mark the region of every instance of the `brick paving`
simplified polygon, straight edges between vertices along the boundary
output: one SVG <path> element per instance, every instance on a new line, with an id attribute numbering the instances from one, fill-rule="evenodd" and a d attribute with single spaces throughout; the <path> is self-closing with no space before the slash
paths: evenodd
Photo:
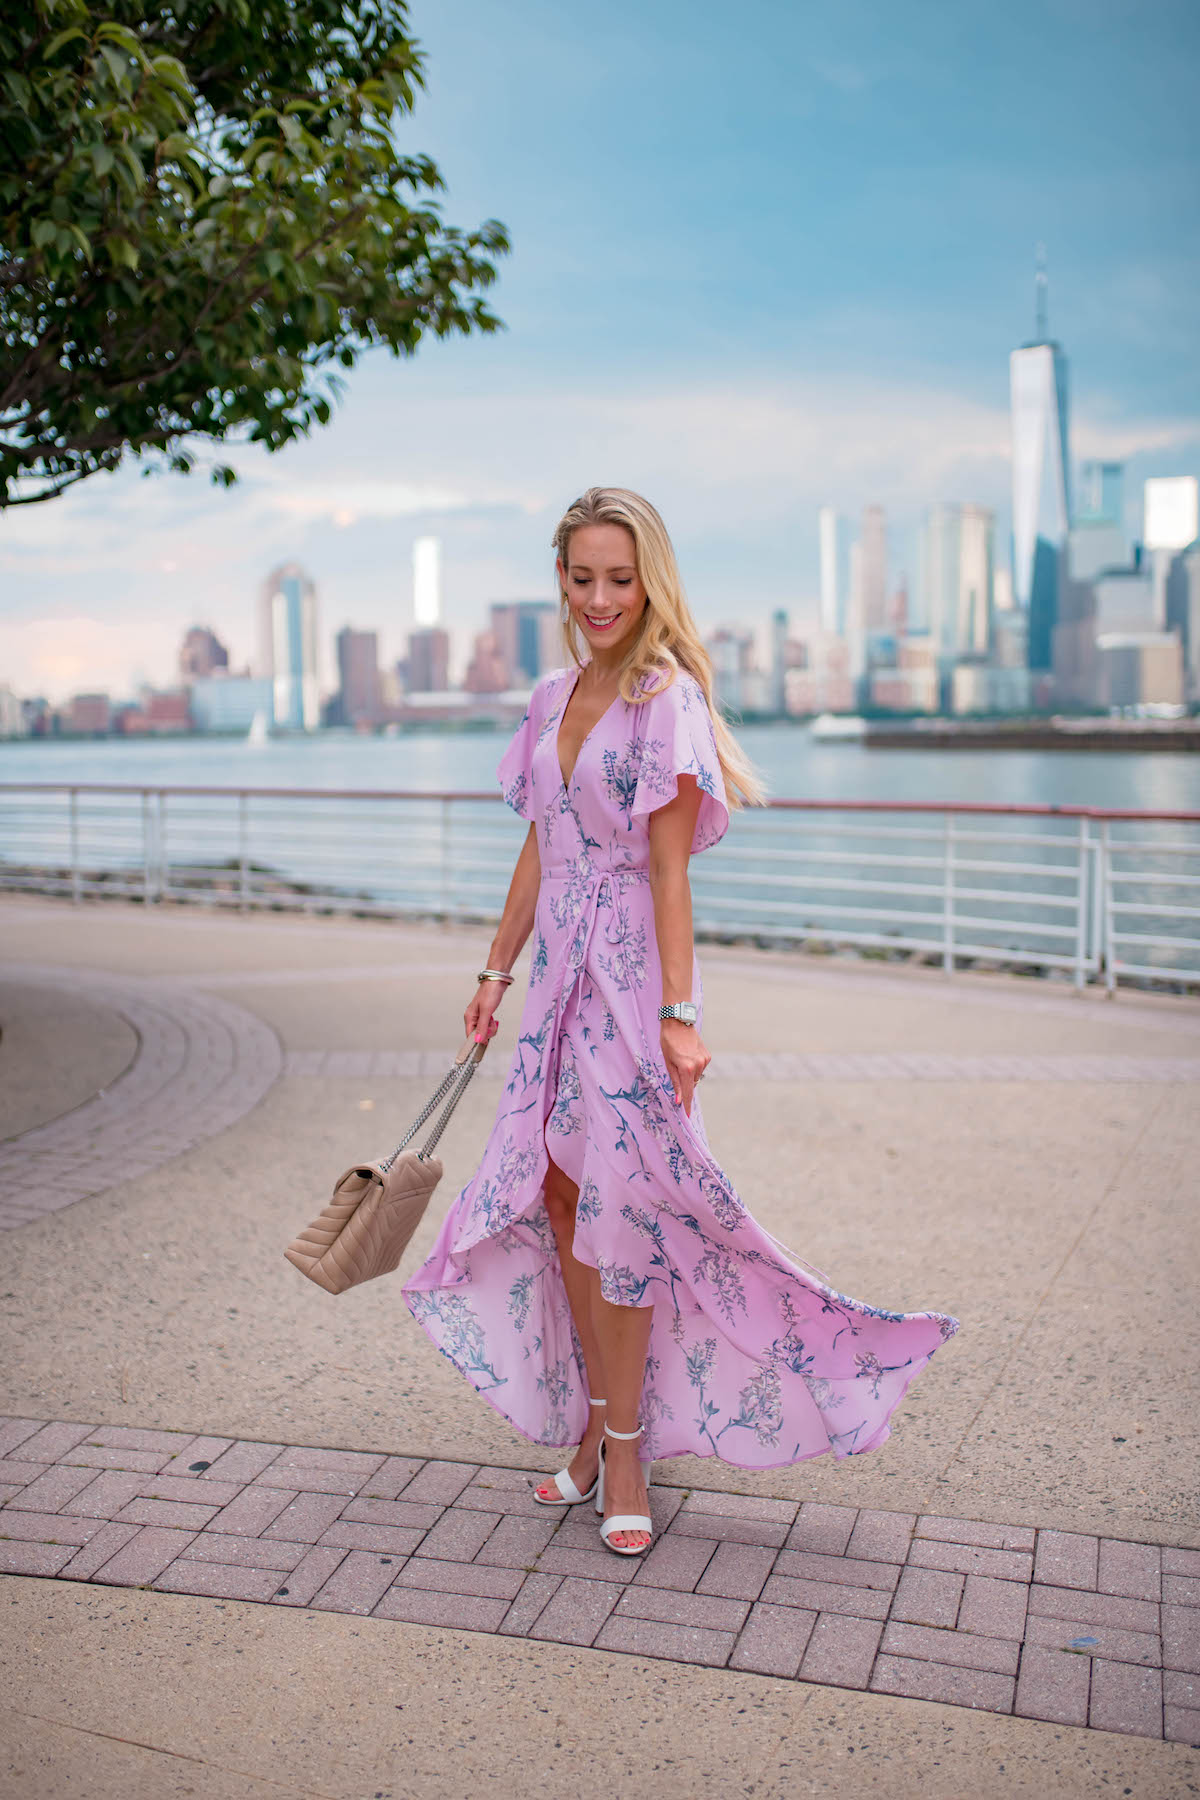
<path id="1" fill-rule="evenodd" d="M 131 977 L 109 977 L 86 970 L 0 965 L 0 972 L 42 986 L 83 994 L 119 1012 L 138 1034 L 138 1049 L 131 1064 L 109 1087 L 61 1117 L 0 1144 L 0 1230 L 15 1228 L 145 1174 L 230 1126 L 257 1104 L 282 1073 L 283 1053 L 275 1033 L 250 1013 L 220 998 L 185 987 Z"/>
<path id="2" fill-rule="evenodd" d="M 1016 1524 L 658 1487 L 650 1493 L 657 1538 L 646 1557 L 621 1559 L 601 1547 L 592 1508 L 545 1509 L 534 1502 L 530 1472 L 471 1464 L 64 1421 L 0 1419 L 0 1571 L 486 1632 L 920 1699 L 1057 1723 L 1200 1745 L 1200 1551 Z"/>

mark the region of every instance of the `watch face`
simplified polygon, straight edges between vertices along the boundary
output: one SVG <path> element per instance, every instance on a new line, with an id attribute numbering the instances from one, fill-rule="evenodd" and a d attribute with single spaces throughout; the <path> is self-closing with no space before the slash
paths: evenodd
<path id="1" fill-rule="evenodd" d="M 693 1003 L 680 1003 L 679 1016 L 683 1022 L 695 1024 L 698 1014 L 698 1007 Z"/>

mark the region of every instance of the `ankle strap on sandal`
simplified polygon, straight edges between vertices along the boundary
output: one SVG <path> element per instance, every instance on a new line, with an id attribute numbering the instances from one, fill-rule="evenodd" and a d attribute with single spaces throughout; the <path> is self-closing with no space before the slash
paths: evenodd
<path id="1" fill-rule="evenodd" d="M 589 1407 L 607 1407 L 608 1403 L 606 1399 L 601 1399 L 589 1398 L 588 1403 Z"/>
<path id="2" fill-rule="evenodd" d="M 604 1429 L 606 1435 L 615 1439 L 629 1441 L 635 1440 L 641 1436 L 643 1431 L 641 1423 L 635 1431 L 627 1433 L 613 1431 L 606 1423 Z"/>

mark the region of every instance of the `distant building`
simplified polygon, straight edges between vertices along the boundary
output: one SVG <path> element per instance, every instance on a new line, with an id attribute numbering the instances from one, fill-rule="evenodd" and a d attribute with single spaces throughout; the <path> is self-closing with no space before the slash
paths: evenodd
<path id="1" fill-rule="evenodd" d="M 406 689 L 409 694 L 445 693 L 449 688 L 450 637 L 443 627 L 429 627 L 413 631 L 409 636 L 405 680 Z"/>
<path id="2" fill-rule="evenodd" d="M 1176 556 L 1200 537 L 1200 484 L 1194 476 L 1148 479 L 1144 486 L 1144 522 L 1143 537 L 1153 592 L 1154 627 L 1161 630 L 1167 623 L 1167 583 L 1171 564 Z"/>
<path id="3" fill-rule="evenodd" d="M 931 713 L 938 709 L 938 675 L 934 668 L 894 668 L 876 670 L 870 677 L 869 696 L 871 706 L 883 710 L 906 712 Z"/>
<path id="4" fill-rule="evenodd" d="M 769 689 L 767 710 L 778 715 L 784 714 L 786 706 L 786 674 L 789 638 L 788 633 L 788 614 L 783 608 L 772 611 L 770 631 L 770 648 Z"/>
<path id="5" fill-rule="evenodd" d="M 793 716 L 806 717 L 823 712 L 851 712 L 857 704 L 856 683 L 850 675 L 850 648 L 841 635 L 822 631 L 810 634 L 805 645 L 807 660 L 805 667 L 794 663 L 786 669 L 785 694 L 786 711 Z"/>
<path id="6" fill-rule="evenodd" d="M 826 506 L 819 509 L 818 522 L 820 594 L 820 620 L 822 631 L 832 635 L 842 635 L 846 627 L 843 575 L 842 524 L 834 507 Z"/>
<path id="7" fill-rule="evenodd" d="M 994 569 L 993 580 L 993 624 L 996 613 L 1006 613 L 1014 610 L 1014 600 L 1011 568 L 1000 564 Z"/>
<path id="8" fill-rule="evenodd" d="M 1072 525 L 1068 541 L 1067 574 L 1071 580 L 1089 581 L 1109 570 L 1126 566 L 1129 561 L 1129 543 L 1122 526 L 1102 519 L 1085 519 Z"/>
<path id="9" fill-rule="evenodd" d="M 886 515 L 882 506 L 866 505 L 862 513 L 859 574 L 862 630 L 867 634 L 886 630 L 888 626 L 887 592 L 888 566 Z"/>
<path id="10" fill-rule="evenodd" d="M 428 536 L 416 539 L 413 548 L 413 581 L 414 621 L 418 630 L 433 628 L 441 623 L 441 570 L 440 541 L 435 537 Z"/>
<path id="11" fill-rule="evenodd" d="M 63 730 L 73 736 L 95 736 L 106 735 L 110 729 L 112 709 L 110 699 L 106 694 L 93 693 L 74 695 L 68 704 L 62 717 Z"/>
<path id="12" fill-rule="evenodd" d="M 980 505 L 939 503 L 927 509 L 921 536 L 920 553 L 921 617 L 940 656 L 948 663 L 961 656 L 985 656 L 990 648 L 994 597 L 994 513 Z"/>
<path id="13" fill-rule="evenodd" d="M 744 686 L 746 677 L 756 672 L 753 632 L 719 628 L 709 634 L 706 643 L 713 665 L 715 704 L 733 713 L 739 713 L 748 705 Z"/>
<path id="14" fill-rule="evenodd" d="M 340 723 L 351 726 L 373 726 L 379 722 L 382 710 L 381 684 L 378 657 L 378 634 L 373 631 L 359 631 L 347 626 L 338 633 L 335 641 L 339 680 L 336 711 Z"/>
<path id="15" fill-rule="evenodd" d="M 494 630 L 477 633 L 473 641 L 472 653 L 463 684 L 465 692 L 480 695 L 504 693 L 512 686 L 508 665 Z"/>
<path id="16" fill-rule="evenodd" d="M 1182 704 L 1184 694 L 1182 647 L 1177 633 L 1104 633 L 1097 637 L 1103 703 L 1111 707 Z"/>
<path id="17" fill-rule="evenodd" d="M 1145 632 L 1159 629 L 1153 581 L 1149 570 L 1136 568 L 1110 569 L 1090 583 L 1096 602 L 1095 619 L 1097 632 Z"/>
<path id="18" fill-rule="evenodd" d="M 897 640 L 892 666 L 872 671 L 867 695 L 872 706 L 893 711 L 932 713 L 938 710 L 940 692 L 939 661 L 931 636 L 922 635 Z"/>
<path id="19" fill-rule="evenodd" d="M 186 733 L 192 729 L 192 723 L 188 692 L 181 690 L 150 691 L 143 696 L 141 709 L 145 722 L 145 730 L 151 734 L 170 735 Z"/>
<path id="20" fill-rule="evenodd" d="M 271 680 L 246 676 L 218 676 L 195 681 L 189 690 L 193 727 L 202 733 L 246 733 L 260 714 L 267 728 L 273 723 L 274 684 Z"/>
<path id="21" fill-rule="evenodd" d="M 1027 613 L 1029 623 L 1028 656 L 1030 669 L 1049 670 L 1052 663 L 1053 630 L 1057 615 L 1058 586 L 1071 513 L 1069 491 L 1067 360 L 1059 344 L 1049 339 L 1046 324 L 1046 281 L 1044 267 L 1039 263 L 1037 278 L 1037 314 L 1034 340 L 1010 353 L 1012 444 L 1013 585 L 1016 605 Z"/>
<path id="22" fill-rule="evenodd" d="M 221 669 L 228 669 L 229 663 L 228 651 L 210 628 L 196 625 L 186 632 L 179 654 L 179 672 L 181 681 L 186 685 L 194 680 L 206 677 Z"/>
<path id="23" fill-rule="evenodd" d="M 317 593 L 313 581 L 300 566 L 291 562 L 274 569 L 265 582 L 260 596 L 260 675 L 274 682 L 273 714 L 277 726 L 290 730 L 314 731 L 320 723 Z"/>
<path id="24" fill-rule="evenodd" d="M 1091 709 L 1100 705 L 1100 666 L 1096 643 L 1096 594 L 1091 582 L 1068 579 L 1061 584 L 1058 615 L 1052 637 L 1052 661 L 1056 704 L 1062 707 Z"/>
<path id="25" fill-rule="evenodd" d="M 512 686 L 530 686 L 551 669 L 563 666 L 564 658 L 558 607 L 552 601 L 530 599 L 491 603 L 489 609 L 489 624 L 499 652 L 507 666 Z"/>
<path id="26" fill-rule="evenodd" d="M 1034 702 L 1033 679 L 1028 668 L 1000 667 L 988 664 L 963 662 L 953 669 L 950 685 L 950 708 L 955 715 L 984 714 L 1026 714 L 1032 710 Z"/>
<path id="27" fill-rule="evenodd" d="M 9 739 L 22 738 L 29 735 L 29 728 L 23 704 L 11 687 L 5 684 L 0 684 L 0 739 Z"/>
<path id="28" fill-rule="evenodd" d="M 1184 662 L 1186 699 L 1200 703 L 1200 541 L 1174 558 L 1168 573 L 1166 593 L 1167 626 L 1180 636 Z"/>
<path id="29" fill-rule="evenodd" d="M 1086 460 L 1081 466 L 1075 518 L 1075 523 L 1090 522 L 1121 526 L 1123 522 L 1124 496 L 1124 469 L 1121 463 Z"/>

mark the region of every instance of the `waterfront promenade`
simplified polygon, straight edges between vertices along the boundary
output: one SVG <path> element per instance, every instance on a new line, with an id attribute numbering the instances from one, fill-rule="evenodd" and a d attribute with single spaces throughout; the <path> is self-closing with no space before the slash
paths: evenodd
<path id="1" fill-rule="evenodd" d="M 429 1346 L 388 1277 L 335 1300 L 303 1281 L 281 1253 L 348 1161 L 387 1150 L 448 1063 L 489 934 L 476 929 L 5 898 L 0 904 L 0 1233 L 5 1259 L 0 1445 L 0 1667 L 6 1692 L 0 1786 L 15 1797 L 450 1797 L 506 1791 L 674 1800 L 675 1796 L 1189 1795 L 1200 1782 L 1200 1479 L 1196 1427 L 1200 1003 L 1124 990 L 1114 1001 L 1057 983 L 700 946 L 712 1073 L 701 1092 L 712 1149 L 760 1220 L 848 1293 L 887 1307 L 947 1310 L 963 1324 L 900 1406 L 890 1441 L 873 1454 L 756 1474 L 688 1458 L 655 1467 L 656 1549 L 640 1563 L 602 1552 L 591 1515 L 534 1508 L 529 1477 L 561 1460 L 521 1442 Z M 440 1147 L 447 1173 L 404 1269 L 414 1266 L 485 1140 L 520 1011 L 514 992 L 478 1079 Z"/>

